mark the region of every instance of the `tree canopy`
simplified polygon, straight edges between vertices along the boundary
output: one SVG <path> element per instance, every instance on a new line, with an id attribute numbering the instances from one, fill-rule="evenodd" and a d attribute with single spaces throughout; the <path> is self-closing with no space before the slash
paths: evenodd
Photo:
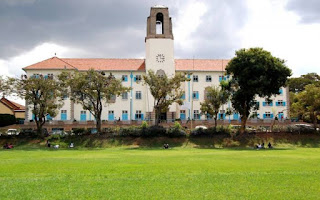
<path id="1" fill-rule="evenodd" d="M 312 121 L 314 125 L 315 130 L 317 126 L 317 120 L 320 119 L 320 87 L 317 86 L 313 84 L 310 84 L 304 87 L 306 89 L 296 95 L 292 104 L 292 112 L 295 114 L 293 115 L 302 116 L 303 119 Z"/>
<path id="2" fill-rule="evenodd" d="M 320 86 L 319 82 L 320 80 L 320 76 L 316 73 L 309 73 L 307 74 L 299 76 L 301 77 L 297 77 L 289 78 L 288 81 L 289 91 L 292 92 L 297 93 L 303 91 L 306 85 L 313 84 Z"/>
<path id="3" fill-rule="evenodd" d="M 245 129 L 245 125 L 251 109 L 255 107 L 256 104 L 254 100 L 257 96 L 268 98 L 275 94 L 279 94 L 279 89 L 286 84 L 287 78 L 291 75 L 291 71 L 287 66 L 286 68 L 284 60 L 272 56 L 270 52 L 266 51 L 261 48 L 252 48 L 248 49 L 241 49 L 236 51 L 236 55 L 228 64 L 226 68 L 226 72 L 231 75 L 232 78 L 228 87 L 231 92 L 231 101 L 234 109 L 240 113 L 241 117 L 241 125 L 240 132 L 244 133 Z"/>
<path id="4" fill-rule="evenodd" d="M 206 91 L 204 102 L 200 103 L 201 107 L 200 109 L 203 115 L 204 114 L 209 115 L 213 117 L 215 122 L 215 127 L 217 127 L 217 118 L 219 111 L 220 107 L 227 102 L 229 97 L 229 93 L 223 88 L 222 89 L 218 87 L 213 86 L 211 87 L 206 88 L 205 93 Z"/>
<path id="5" fill-rule="evenodd" d="M 148 85 L 151 93 L 154 98 L 154 107 L 156 116 L 155 117 L 155 124 L 158 125 L 159 123 L 160 116 L 161 112 L 167 112 L 169 108 L 169 106 L 175 102 L 181 105 L 182 104 L 182 100 L 181 98 L 184 92 L 182 91 L 181 87 L 181 83 L 186 81 L 189 80 L 185 75 L 180 73 L 176 73 L 174 77 L 170 78 L 169 79 L 165 73 L 164 73 L 160 75 L 155 74 L 152 70 L 149 70 L 146 75 L 143 76 L 144 84 Z"/>
<path id="6" fill-rule="evenodd" d="M 99 72 L 92 69 L 85 72 L 77 72 L 79 71 L 71 72 L 64 72 L 59 75 L 59 79 L 64 83 L 64 87 L 69 89 L 68 91 L 72 100 L 76 103 L 81 104 L 84 110 L 88 110 L 95 118 L 97 131 L 101 133 L 101 117 L 103 106 L 103 104 L 111 103 L 115 98 L 121 94 L 130 90 L 130 88 L 122 86 L 121 81 L 114 78 L 112 74 L 107 75 L 103 72 Z"/>
<path id="7" fill-rule="evenodd" d="M 57 114 L 57 110 L 62 107 L 63 103 L 62 99 L 63 97 L 63 89 L 60 84 L 58 80 L 50 76 L 34 75 L 28 78 L 26 76 L 21 79 L 15 79 L 15 93 L 17 93 L 19 97 L 24 98 L 26 101 L 27 106 L 30 106 L 32 110 L 33 118 L 35 120 L 37 127 L 37 133 L 42 135 L 42 128 L 46 121 L 46 117 L 55 117 Z"/>

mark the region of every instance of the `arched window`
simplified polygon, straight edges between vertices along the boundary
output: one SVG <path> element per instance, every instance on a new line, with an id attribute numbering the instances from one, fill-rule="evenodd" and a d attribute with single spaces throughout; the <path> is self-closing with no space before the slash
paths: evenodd
<path id="1" fill-rule="evenodd" d="M 158 13 L 156 16 L 156 34 L 163 34 L 163 15 L 162 13 Z"/>

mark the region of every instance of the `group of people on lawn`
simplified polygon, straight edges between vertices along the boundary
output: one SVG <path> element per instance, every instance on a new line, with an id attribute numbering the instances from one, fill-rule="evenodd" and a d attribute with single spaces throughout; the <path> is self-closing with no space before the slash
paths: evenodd
<path id="1" fill-rule="evenodd" d="M 257 150 L 260 149 L 265 149 L 264 145 L 266 145 L 264 143 L 260 144 L 260 143 L 255 146 L 255 147 Z M 267 146 L 268 146 L 269 149 L 273 148 L 272 144 L 269 142 Z"/>
<path id="2" fill-rule="evenodd" d="M 3 147 L 3 149 L 10 149 L 14 148 L 13 144 L 11 142 L 10 144 L 6 143 L 5 144 Z"/>

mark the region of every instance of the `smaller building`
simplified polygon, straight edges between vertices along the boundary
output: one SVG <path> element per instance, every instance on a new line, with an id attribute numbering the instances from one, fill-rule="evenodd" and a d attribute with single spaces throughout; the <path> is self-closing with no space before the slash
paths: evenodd
<path id="1" fill-rule="evenodd" d="M 9 100 L 3 97 L 0 101 L 0 114 L 10 114 L 14 116 L 18 119 L 24 119 L 25 117 L 25 106 L 19 104 Z"/>

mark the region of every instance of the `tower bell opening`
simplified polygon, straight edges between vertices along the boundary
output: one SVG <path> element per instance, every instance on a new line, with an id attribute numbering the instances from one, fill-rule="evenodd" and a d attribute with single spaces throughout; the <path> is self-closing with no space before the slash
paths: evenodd
<path id="1" fill-rule="evenodd" d="M 158 13 L 156 16 L 156 34 L 164 34 L 163 29 L 163 15 L 162 13 Z"/>

